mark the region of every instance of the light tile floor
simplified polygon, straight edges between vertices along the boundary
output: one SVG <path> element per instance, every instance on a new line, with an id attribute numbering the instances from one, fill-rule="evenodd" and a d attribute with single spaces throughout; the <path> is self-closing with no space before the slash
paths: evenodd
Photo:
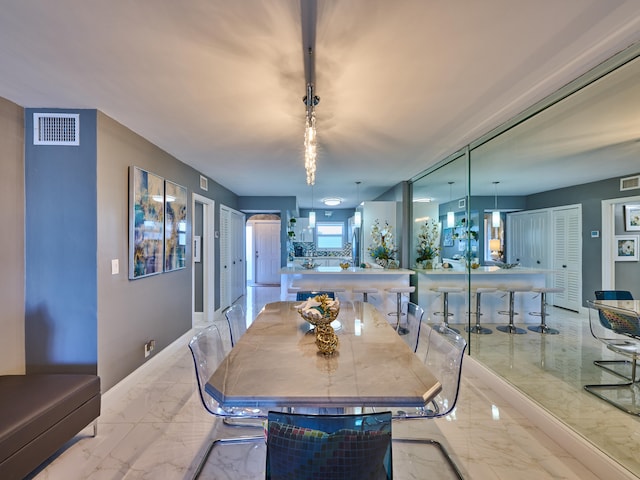
<path id="1" fill-rule="evenodd" d="M 93 438 L 87 428 L 30 477 L 40 480 L 111 479 L 189 479 L 212 438 L 255 435 L 255 429 L 228 427 L 204 411 L 197 394 L 193 366 L 187 344 L 197 327 L 177 340 L 103 395 L 103 404 L 97 437 Z M 557 442 L 543 432 L 544 425 L 553 425 L 546 414 L 498 380 L 472 358 L 466 358 L 460 396 L 455 413 L 444 419 L 394 423 L 394 437 L 433 438 L 443 441 L 467 479 L 492 480 L 562 479 L 631 478 L 595 450 L 590 451 L 578 437 L 577 443 L 585 454 L 571 454 L 562 446 L 569 447 L 571 436 L 553 434 Z M 576 348 L 569 340 L 536 339 L 534 335 L 526 335 L 528 342 L 508 335 L 494 334 L 477 340 L 478 355 L 488 360 L 493 351 L 508 349 L 512 356 L 495 360 L 494 368 L 503 370 L 505 375 L 540 380 L 534 390 L 544 390 L 550 398 L 559 397 L 561 406 L 576 403 L 577 392 L 568 387 L 562 389 L 539 372 L 555 376 L 547 370 L 550 364 L 557 365 L 569 375 L 581 376 L 581 365 L 587 360 L 570 359 Z M 258 442 L 249 451 L 219 448 L 214 451 L 201 478 L 234 479 L 263 478 L 264 446 Z M 448 478 L 436 469 L 441 462 L 429 447 L 394 443 L 394 473 L 397 479 Z M 253 318 L 265 303 L 278 299 L 279 287 L 250 287 L 244 300 L 248 317 Z M 611 407 L 600 406 L 600 429 L 608 430 Z M 595 457 L 602 469 L 586 467 Z M 522 411 L 536 414 L 544 421 L 536 421 L 533 415 L 523 415 Z M 216 320 L 224 333 L 227 325 L 221 320 Z M 533 363 L 541 364 L 543 359 L 545 364 L 535 372 Z M 637 421 L 626 416 L 626 424 Z M 629 433 L 619 432 L 621 437 L 629 437 Z M 538 358 L 527 350 L 538 351 Z M 564 355 L 563 350 L 572 350 Z"/>

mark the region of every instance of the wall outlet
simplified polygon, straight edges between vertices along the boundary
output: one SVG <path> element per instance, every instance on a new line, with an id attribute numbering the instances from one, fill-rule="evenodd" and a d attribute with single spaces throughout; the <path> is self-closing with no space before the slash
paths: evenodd
<path id="1" fill-rule="evenodd" d="M 150 340 L 150 341 L 144 344 L 144 354 L 145 358 L 149 356 L 154 349 L 155 347 L 155 340 Z"/>

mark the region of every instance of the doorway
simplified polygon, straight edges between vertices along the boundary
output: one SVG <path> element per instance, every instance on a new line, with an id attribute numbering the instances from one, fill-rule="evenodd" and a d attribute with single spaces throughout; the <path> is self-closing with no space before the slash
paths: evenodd
<path id="1" fill-rule="evenodd" d="M 193 192 L 192 197 L 192 319 L 192 325 L 212 322 L 214 318 L 215 306 L 215 266 L 214 243 L 215 201 Z"/>
<path id="2" fill-rule="evenodd" d="M 253 251 L 253 265 L 254 269 L 252 276 L 255 285 L 280 285 L 281 247 L 280 237 L 281 231 L 281 220 L 251 220 L 253 235 L 252 243 L 255 247 Z"/>

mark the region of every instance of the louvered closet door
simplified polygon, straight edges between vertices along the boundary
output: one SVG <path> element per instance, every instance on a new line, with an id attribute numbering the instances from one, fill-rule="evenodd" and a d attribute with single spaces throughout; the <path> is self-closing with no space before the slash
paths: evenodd
<path id="1" fill-rule="evenodd" d="M 231 305 L 231 301 L 232 289 L 230 284 L 232 276 L 231 267 L 232 263 L 231 258 L 230 232 L 231 212 L 227 207 L 221 206 L 220 213 L 220 234 L 219 238 L 220 254 L 220 311 Z"/>
<path id="2" fill-rule="evenodd" d="M 562 293 L 554 294 L 553 304 L 559 307 L 579 311 L 582 301 L 582 273 L 581 254 L 582 250 L 581 235 L 581 210 L 580 206 L 563 209 L 557 209 L 553 210 L 554 227 L 553 234 L 554 256 L 554 286 L 565 289 Z"/>

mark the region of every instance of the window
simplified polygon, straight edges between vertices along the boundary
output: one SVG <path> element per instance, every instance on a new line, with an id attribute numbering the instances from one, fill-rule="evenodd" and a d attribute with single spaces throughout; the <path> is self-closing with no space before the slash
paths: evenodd
<path id="1" fill-rule="evenodd" d="M 319 222 L 316 226 L 316 249 L 339 250 L 343 249 L 344 224 L 340 223 Z"/>

